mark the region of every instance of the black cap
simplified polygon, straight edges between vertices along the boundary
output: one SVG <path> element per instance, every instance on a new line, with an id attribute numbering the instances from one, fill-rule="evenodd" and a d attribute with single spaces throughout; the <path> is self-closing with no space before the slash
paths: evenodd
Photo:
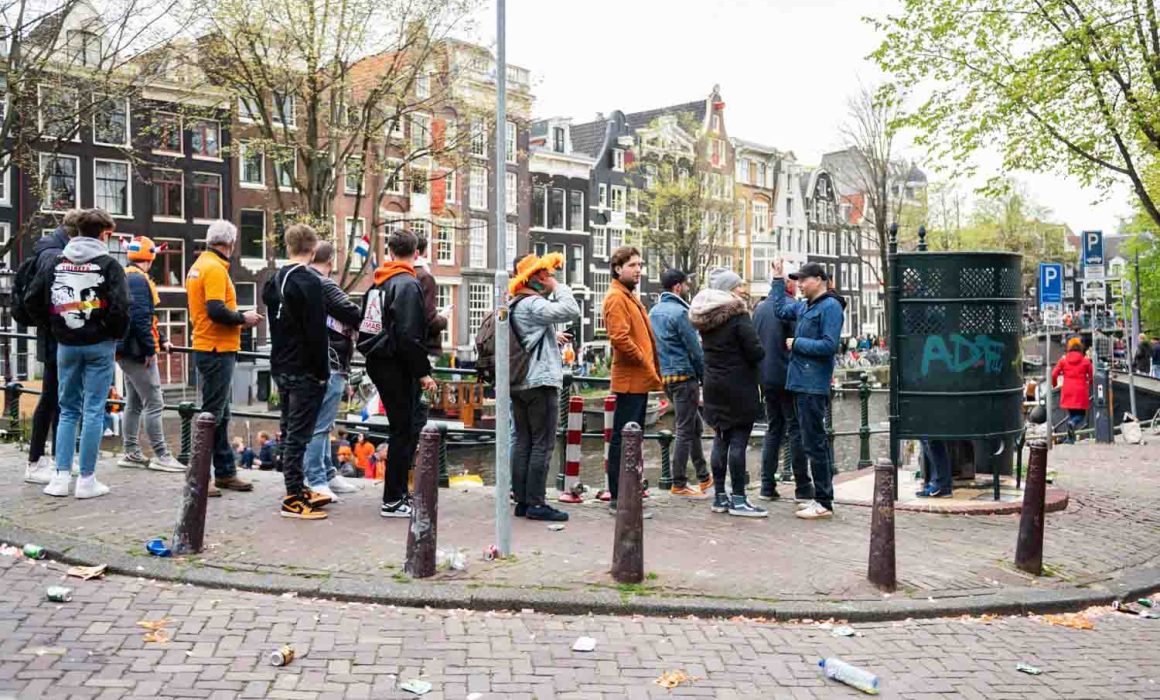
<path id="1" fill-rule="evenodd" d="M 791 273 L 788 276 L 789 279 L 798 280 L 804 277 L 814 277 L 822 279 L 824 281 L 828 281 L 829 277 L 825 268 L 821 264 L 814 262 L 807 262 L 800 267 L 797 272 Z"/>
<path id="2" fill-rule="evenodd" d="M 688 277 L 687 273 L 675 268 L 669 268 L 662 273 L 660 280 L 663 289 L 668 290 L 672 289 L 675 285 L 683 283 L 687 281 Z"/>

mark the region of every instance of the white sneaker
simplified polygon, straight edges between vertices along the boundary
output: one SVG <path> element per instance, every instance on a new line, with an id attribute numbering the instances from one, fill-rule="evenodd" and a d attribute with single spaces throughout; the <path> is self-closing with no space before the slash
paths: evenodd
<path id="1" fill-rule="evenodd" d="M 69 472 L 71 476 L 75 477 L 79 477 L 80 473 L 79 463 L 75 461 L 75 456 L 74 458 L 74 462 L 71 464 Z"/>
<path id="2" fill-rule="evenodd" d="M 815 502 L 810 507 L 796 512 L 794 516 L 804 519 L 824 519 L 831 518 L 833 514 L 832 511 Z"/>
<path id="3" fill-rule="evenodd" d="M 812 508 L 818 505 L 815 500 L 810 500 L 805 502 L 797 502 L 794 508 L 798 511 L 802 511 L 809 508 Z"/>
<path id="4" fill-rule="evenodd" d="M 46 495 L 63 497 L 68 495 L 71 482 L 71 476 L 68 471 L 62 470 L 56 470 L 51 476 L 50 480 L 43 490 Z"/>
<path id="5" fill-rule="evenodd" d="M 49 484 L 55 473 L 55 466 L 49 457 L 43 457 L 36 462 L 31 462 L 27 464 L 24 478 L 25 482 L 36 484 Z"/>
<path id="6" fill-rule="evenodd" d="M 111 437 L 115 435 L 114 431 L 111 429 L 105 429 L 103 433 L 104 438 L 105 437 Z"/>
<path id="7" fill-rule="evenodd" d="M 186 466 L 179 461 L 172 455 L 166 455 L 162 457 L 154 457 L 149 463 L 147 468 L 155 471 L 171 473 L 182 473 L 186 472 Z"/>
<path id="8" fill-rule="evenodd" d="M 328 485 L 317 486 L 307 485 L 307 488 L 316 494 L 325 496 L 329 498 L 331 503 L 336 504 L 340 502 L 339 499 Z"/>
<path id="9" fill-rule="evenodd" d="M 132 468 L 147 468 L 150 464 L 150 460 L 143 455 L 139 450 L 134 452 L 125 452 L 117 463 L 117 467 Z"/>
<path id="10" fill-rule="evenodd" d="M 78 479 L 74 495 L 79 499 L 84 499 L 97 497 L 110 493 L 110 488 L 96 480 L 95 474 L 87 477 L 83 476 Z"/>
<path id="11" fill-rule="evenodd" d="M 359 491 L 359 487 L 346 480 L 341 474 L 336 474 L 329 482 L 329 487 L 332 493 L 353 493 Z"/>

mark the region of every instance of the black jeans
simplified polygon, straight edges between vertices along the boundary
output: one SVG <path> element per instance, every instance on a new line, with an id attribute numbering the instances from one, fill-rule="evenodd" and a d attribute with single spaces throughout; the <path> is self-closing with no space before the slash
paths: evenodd
<path id="1" fill-rule="evenodd" d="M 51 426 L 55 440 L 56 429 L 59 418 L 58 387 L 58 372 L 55 354 L 50 358 L 45 358 L 41 394 L 32 417 L 29 451 L 29 462 L 36 462 L 44 455 L 48 437 L 48 432 Z"/>
<path id="2" fill-rule="evenodd" d="M 702 443 L 703 423 L 699 406 L 699 382 L 695 379 L 665 384 L 665 393 L 673 405 L 675 416 L 675 438 L 671 469 L 673 488 L 687 487 L 687 465 L 690 458 L 692 459 L 698 480 L 704 481 L 708 474 Z"/>
<path id="3" fill-rule="evenodd" d="M 798 422 L 792 393 L 778 387 L 763 387 L 764 404 L 768 423 L 763 445 L 761 479 L 761 493 L 767 497 L 776 492 L 776 476 L 780 463 L 781 448 L 784 444 L 789 453 L 795 484 L 795 498 L 811 500 L 814 496 L 809 474 L 808 461 L 802 446 L 800 428 Z"/>
<path id="4" fill-rule="evenodd" d="M 278 374 L 275 378 L 280 394 L 281 409 L 280 426 L 283 437 L 281 445 L 283 474 L 287 495 L 299 495 L 303 492 L 304 472 L 303 464 L 305 451 L 312 438 L 328 383 L 305 375 Z"/>
<path id="5" fill-rule="evenodd" d="M 825 429 L 824 417 L 829 397 L 824 395 L 816 394 L 796 393 L 794 397 L 797 416 L 800 426 L 802 445 L 809 460 L 814 486 L 814 500 L 825 508 L 832 510 L 833 498 L 832 464 L 828 436 Z"/>
<path id="6" fill-rule="evenodd" d="M 232 352 L 218 352 L 196 351 L 193 354 L 199 380 L 201 397 L 201 411 L 213 413 L 215 420 L 213 455 L 214 477 L 220 479 L 232 477 L 236 474 L 236 466 L 232 449 L 229 440 L 229 427 L 232 384 L 237 355 Z"/>
<path id="7" fill-rule="evenodd" d="M 620 474 L 622 436 L 621 431 L 629 422 L 636 422 L 643 430 L 645 421 L 648 397 L 648 393 L 617 393 L 613 428 L 610 442 L 608 462 L 608 474 L 609 490 L 613 500 L 617 500 Z"/>
<path id="8" fill-rule="evenodd" d="M 411 377 L 392 366 L 370 365 L 368 372 L 379 393 L 389 421 L 389 447 L 384 484 L 383 503 L 394 503 L 406 497 L 408 472 L 413 464 L 419 433 L 424 425 L 417 424 L 422 414 L 420 403 L 421 389 L 417 378 Z"/>
<path id="9" fill-rule="evenodd" d="M 513 488 L 517 502 L 530 506 L 545 504 L 546 483 L 559 420 L 558 389 L 551 387 L 537 387 L 511 392 L 515 437 L 512 464 Z"/>
<path id="10" fill-rule="evenodd" d="M 739 426 L 723 429 L 717 429 L 713 441 L 710 461 L 717 494 L 726 494 L 725 479 L 728 470 L 733 495 L 744 496 L 747 478 L 745 453 L 753 427 L 751 423 L 747 426 Z"/>

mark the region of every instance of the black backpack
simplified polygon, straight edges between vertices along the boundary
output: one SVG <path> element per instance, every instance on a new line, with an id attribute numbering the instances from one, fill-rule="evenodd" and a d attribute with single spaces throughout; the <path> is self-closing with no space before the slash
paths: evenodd
<path id="1" fill-rule="evenodd" d="M 533 353 L 537 355 L 547 334 L 547 330 L 533 348 L 526 349 L 514 322 L 514 310 L 518 302 L 526 297 L 518 296 L 508 304 L 511 323 L 511 338 L 514 342 L 509 343 L 509 351 L 510 385 L 517 385 L 525 382 Z M 476 333 L 475 345 L 476 351 L 476 368 L 478 381 L 495 385 L 495 334 L 496 312 L 485 317 Z"/>
<path id="2" fill-rule="evenodd" d="M 38 271 L 38 264 L 39 254 L 33 253 L 20 264 L 13 279 L 13 289 L 11 299 L 13 319 L 20 325 L 27 327 L 37 325 L 26 307 L 25 298 Z"/>

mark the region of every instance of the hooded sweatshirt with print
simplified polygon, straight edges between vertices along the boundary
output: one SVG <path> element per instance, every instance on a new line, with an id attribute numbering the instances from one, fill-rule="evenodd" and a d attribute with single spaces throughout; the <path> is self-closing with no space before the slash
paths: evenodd
<path id="1" fill-rule="evenodd" d="M 730 293 L 715 289 L 703 289 L 694 297 L 689 312 L 690 322 L 701 334 L 704 362 L 703 398 L 705 422 L 715 429 L 750 426 L 756 421 L 759 400 L 758 391 L 758 369 L 765 352 L 758 338 L 744 301 Z"/>
<path id="2" fill-rule="evenodd" d="M 106 243 L 97 238 L 75 237 L 69 241 L 54 264 L 38 273 L 28 291 L 26 301 L 28 310 L 39 326 L 47 326 L 58 344 L 74 346 L 92 345 L 111 340 L 119 340 L 125 336 L 129 321 L 129 292 L 123 268 L 108 252 Z"/>
<path id="3" fill-rule="evenodd" d="M 387 361 L 394 370 L 414 379 L 430 375 L 431 369 L 426 347 L 427 325 L 423 294 L 412 264 L 390 260 L 385 262 L 374 272 L 374 285 L 364 298 L 362 321 L 359 328 L 360 343 L 367 342 L 385 330 L 389 339 L 389 351 Z"/>

